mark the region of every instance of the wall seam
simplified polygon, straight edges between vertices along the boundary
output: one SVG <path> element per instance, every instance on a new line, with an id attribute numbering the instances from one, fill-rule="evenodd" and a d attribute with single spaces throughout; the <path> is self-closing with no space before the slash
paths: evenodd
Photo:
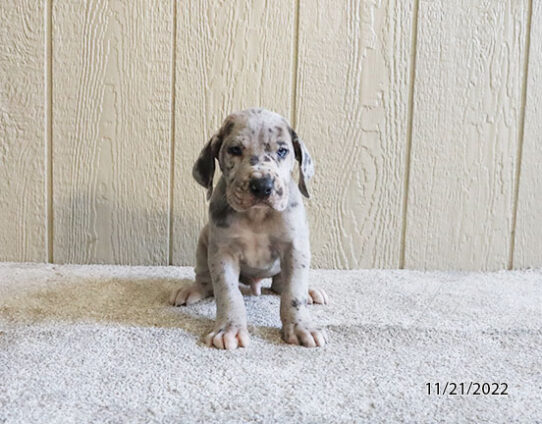
<path id="1" fill-rule="evenodd" d="M 407 135 L 405 157 L 405 169 L 403 185 L 402 223 L 400 242 L 400 249 L 399 268 L 403 269 L 405 265 L 406 237 L 407 227 L 407 215 L 409 195 L 410 177 L 411 150 L 412 148 L 413 126 L 415 81 L 417 61 L 418 22 L 419 6 L 419 0 L 414 0 L 414 6 L 412 23 L 411 46 L 410 80 L 407 117 Z"/>
<path id="2" fill-rule="evenodd" d="M 170 163 L 169 188 L 169 203 L 168 226 L 168 265 L 173 265 L 173 236 L 174 200 L 174 192 L 175 138 L 175 120 L 176 98 L 176 49 L 177 9 L 176 0 L 172 0 L 172 26 L 171 59 L 171 86 L 170 107 L 171 111 L 170 122 L 170 147 L 169 151 Z"/>
<path id="3" fill-rule="evenodd" d="M 513 198 L 512 211 L 512 218 L 510 236 L 508 267 L 509 270 L 513 269 L 517 220 L 521 171 L 523 152 L 525 125 L 526 104 L 527 100 L 528 73 L 529 69 L 532 20 L 533 6 L 532 8 L 533 0 L 529 0 L 528 5 L 525 42 L 525 57 L 523 69 L 523 81 L 521 97 L 520 116 L 520 122 L 518 136 L 518 143 L 516 155 L 516 159 L 515 176 Z"/>
<path id="4" fill-rule="evenodd" d="M 52 150 L 53 144 L 53 98 L 52 94 L 53 86 L 52 47 L 52 0 L 46 0 L 45 15 L 45 67 L 44 71 L 45 87 L 45 147 L 46 176 L 45 180 L 46 202 L 46 260 L 50 263 L 54 262 L 53 241 L 53 156 Z"/>
<path id="5" fill-rule="evenodd" d="M 295 0 L 294 8 L 294 22 L 292 46 L 292 84 L 291 88 L 290 119 L 291 126 L 295 129 L 297 122 L 297 91 L 298 69 L 299 28 L 300 12 L 300 0 Z"/>

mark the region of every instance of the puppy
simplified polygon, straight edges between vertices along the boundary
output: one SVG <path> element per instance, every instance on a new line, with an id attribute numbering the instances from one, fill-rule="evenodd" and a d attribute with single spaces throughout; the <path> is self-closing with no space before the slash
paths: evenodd
<path id="1" fill-rule="evenodd" d="M 327 303 L 327 295 L 321 290 L 308 289 L 308 278 L 310 259 L 309 230 L 301 195 L 308 197 L 307 182 L 314 174 L 314 164 L 304 144 L 282 116 L 264 109 L 248 109 L 228 116 L 220 129 L 203 148 L 193 168 L 193 178 L 206 189 L 209 202 L 209 222 L 201 231 L 197 248 L 196 278 L 194 283 L 175 292 L 171 300 L 174 305 L 188 305 L 214 294 L 217 306 L 216 323 L 213 330 L 205 338 L 207 345 L 223 349 L 232 349 L 249 345 L 246 314 L 241 290 L 260 294 L 260 279 L 272 278 L 272 290 L 281 295 L 280 310 L 283 339 L 288 343 L 310 347 L 323 346 L 328 340 L 325 331 L 314 324 L 307 308 L 308 303 Z M 222 175 L 213 190 L 215 160 L 219 165 Z M 295 183 L 292 175 L 296 162 L 299 163 L 299 183 Z"/>

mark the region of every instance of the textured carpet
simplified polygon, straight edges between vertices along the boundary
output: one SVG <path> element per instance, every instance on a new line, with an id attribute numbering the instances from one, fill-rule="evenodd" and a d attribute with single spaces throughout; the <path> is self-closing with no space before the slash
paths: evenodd
<path id="1" fill-rule="evenodd" d="M 252 343 L 248 348 L 230 352 L 204 347 L 201 336 L 211 328 L 216 306 L 212 298 L 191 307 L 175 308 L 166 304 L 171 290 L 194 277 L 191 269 L 170 267 L 70 266 L 0 263 L 0 423 L 252 423 L 455 422 L 542 422 L 542 271 L 487 273 L 428 273 L 405 271 L 311 271 L 312 285 L 327 289 L 332 305 L 311 307 L 315 319 L 327 328 L 332 343 L 317 350 L 286 345 L 280 340 L 279 298 L 265 289 L 261 297 L 245 297 Z M 426 383 L 445 382 L 506 383 L 508 395 L 428 395 Z"/>

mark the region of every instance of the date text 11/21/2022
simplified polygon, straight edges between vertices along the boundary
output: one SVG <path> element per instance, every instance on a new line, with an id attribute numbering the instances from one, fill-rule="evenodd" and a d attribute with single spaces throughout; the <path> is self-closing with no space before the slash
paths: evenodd
<path id="1" fill-rule="evenodd" d="M 508 396 L 508 383 L 497 383 L 495 382 L 491 383 L 463 382 L 459 383 L 451 382 L 447 382 L 443 383 L 439 382 L 425 383 L 427 395 L 450 395 L 452 396 L 457 395 L 461 396 L 465 395 L 480 396 L 484 395 L 495 396 Z"/>

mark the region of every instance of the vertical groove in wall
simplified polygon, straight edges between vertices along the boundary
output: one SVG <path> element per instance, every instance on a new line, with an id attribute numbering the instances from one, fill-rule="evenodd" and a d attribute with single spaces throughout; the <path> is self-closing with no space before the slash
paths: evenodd
<path id="1" fill-rule="evenodd" d="M 514 187 L 512 211 L 512 215 L 511 232 L 509 254 L 508 269 L 513 269 L 513 262 L 514 256 L 517 216 L 521 171 L 521 167 L 523 152 L 524 135 L 525 125 L 525 117 L 527 93 L 530 50 L 530 42 L 532 22 L 532 6 L 533 0 L 530 0 L 528 4 L 525 45 L 525 56 L 523 74 L 523 84 L 521 97 L 520 120 L 518 139 Z"/>
<path id="2" fill-rule="evenodd" d="M 172 19 L 171 66 L 171 91 L 170 106 L 171 110 L 170 125 L 170 164 L 169 187 L 169 208 L 168 231 L 168 265 L 172 265 L 173 261 L 173 217 L 174 209 L 173 200 L 174 192 L 174 181 L 175 149 L 175 121 L 176 91 L 175 87 L 176 83 L 176 33 L 177 13 L 176 0 L 172 0 Z"/>
<path id="3" fill-rule="evenodd" d="M 410 82 L 408 103 L 407 120 L 407 136 L 405 154 L 405 170 L 403 190 L 402 223 L 400 246 L 400 255 L 399 266 L 402 270 L 405 266 L 405 248 L 406 238 L 407 216 L 408 201 L 410 173 L 410 167 L 411 151 L 413 131 L 414 96 L 414 91 L 416 68 L 417 46 L 419 0 L 414 0 L 414 6 L 412 24 L 411 47 Z"/>
<path id="4" fill-rule="evenodd" d="M 53 98 L 52 93 L 53 87 L 52 64 L 52 0 L 46 0 L 45 15 L 45 67 L 44 71 L 45 93 L 45 139 L 46 185 L 45 189 L 46 193 L 46 250 L 47 262 L 52 263 L 54 259 L 53 252 L 53 169 L 52 140 L 53 130 L 52 126 L 53 108 Z"/>
<path id="5" fill-rule="evenodd" d="M 295 129 L 297 121 L 297 90 L 298 68 L 298 57 L 299 35 L 300 4 L 300 0 L 295 0 L 294 21 L 293 39 L 292 46 L 292 76 L 291 99 L 291 103 L 290 120 L 291 126 Z"/>

